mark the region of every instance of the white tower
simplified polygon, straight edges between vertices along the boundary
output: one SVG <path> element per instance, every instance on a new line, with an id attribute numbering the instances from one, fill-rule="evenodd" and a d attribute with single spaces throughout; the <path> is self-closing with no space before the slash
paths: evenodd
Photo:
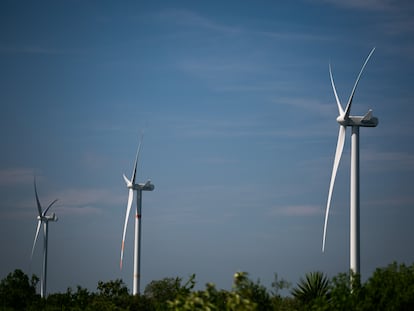
<path id="1" fill-rule="evenodd" d="M 360 219 L 359 221 L 360 207 L 359 176 L 359 127 L 376 127 L 378 123 L 378 119 L 372 116 L 372 110 L 370 110 L 363 116 L 350 116 L 350 111 L 355 91 L 363 71 L 375 49 L 374 47 L 369 54 L 363 65 L 355 83 L 346 107 L 344 111 L 338 97 L 332 75 L 331 67 L 329 67 L 331 82 L 339 112 L 337 120 L 340 126 L 332 174 L 330 184 L 324 226 L 322 252 L 325 248 L 325 246 L 328 218 L 334 184 L 344 145 L 346 130 L 348 126 L 352 128 L 351 143 L 351 162 L 350 185 L 350 269 L 353 273 L 360 274 Z"/>
<path id="2" fill-rule="evenodd" d="M 130 181 L 124 174 L 123 176 L 129 191 L 127 207 L 124 226 L 121 250 L 120 268 L 122 269 L 123 256 L 126 232 L 127 228 L 128 220 L 130 212 L 132 206 L 133 196 L 135 190 L 137 194 L 136 200 L 137 202 L 137 206 L 135 218 L 135 228 L 134 251 L 134 262 L 133 285 L 133 295 L 136 295 L 140 293 L 140 270 L 141 248 L 141 228 L 142 206 L 142 191 L 154 191 L 154 186 L 149 179 L 146 183 L 136 183 L 135 181 L 137 170 L 137 166 L 142 143 L 142 138 L 138 148 L 133 171 L 132 176 Z"/>

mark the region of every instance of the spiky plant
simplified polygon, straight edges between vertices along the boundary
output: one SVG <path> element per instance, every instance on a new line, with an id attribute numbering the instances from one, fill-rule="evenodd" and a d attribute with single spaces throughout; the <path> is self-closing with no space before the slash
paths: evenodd
<path id="1" fill-rule="evenodd" d="M 329 281 L 327 277 L 321 272 L 317 271 L 317 272 L 306 273 L 305 279 L 301 278 L 296 288 L 293 289 L 291 293 L 298 301 L 304 304 L 307 304 L 318 298 L 328 298 L 329 290 Z"/>

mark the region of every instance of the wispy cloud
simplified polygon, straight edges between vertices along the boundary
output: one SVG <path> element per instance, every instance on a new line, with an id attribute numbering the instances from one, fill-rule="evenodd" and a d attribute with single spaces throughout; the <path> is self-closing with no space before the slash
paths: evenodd
<path id="1" fill-rule="evenodd" d="M 327 35 L 298 32 L 286 32 L 264 31 L 249 31 L 249 34 L 257 36 L 261 36 L 270 38 L 271 39 L 276 39 L 294 41 L 331 41 L 335 40 L 335 38 L 331 36 Z"/>
<path id="2" fill-rule="evenodd" d="M 188 26 L 192 28 L 196 27 L 197 28 L 212 31 L 224 35 L 238 35 L 268 38 L 272 40 L 284 40 L 295 41 L 299 40 L 301 41 L 305 40 L 318 41 L 327 41 L 335 40 L 335 37 L 318 34 L 294 32 L 291 31 L 287 32 L 280 32 L 257 29 L 258 30 L 244 27 L 240 25 L 231 25 L 220 22 L 211 18 L 206 17 L 194 11 L 186 9 L 170 9 L 160 12 L 157 16 L 162 19 L 170 21 L 178 25 Z"/>
<path id="3" fill-rule="evenodd" d="M 219 77 L 223 78 L 222 74 L 230 75 L 236 77 L 241 73 L 259 72 L 267 67 L 266 66 L 262 66 L 257 63 L 249 63 L 245 61 L 238 61 L 233 58 L 222 59 L 217 59 L 215 60 L 210 58 L 209 60 L 203 59 L 202 61 L 194 59 L 193 60 L 189 59 L 184 60 L 178 63 L 179 68 L 183 71 L 205 78 L 216 79 Z"/>
<path id="4" fill-rule="evenodd" d="M 414 196 L 403 196 L 399 195 L 397 196 L 392 196 L 385 198 L 371 200 L 366 202 L 370 207 L 375 208 L 382 207 L 392 211 L 396 208 L 403 207 L 410 207 L 414 205 Z"/>
<path id="5" fill-rule="evenodd" d="M 15 54 L 26 54 L 49 55 L 53 55 L 72 54 L 76 54 L 80 53 L 80 51 L 72 50 L 63 50 L 52 48 L 35 45 L 20 45 L 22 46 L 14 45 L 10 45 L 0 44 L 0 53 Z"/>
<path id="6" fill-rule="evenodd" d="M 393 171 L 397 170 L 404 171 L 410 171 L 414 170 L 414 153 L 412 153 L 401 151 L 385 151 L 369 150 L 365 150 L 361 155 L 361 160 L 366 163 L 367 167 L 371 169 L 375 169 L 377 171 Z"/>
<path id="7" fill-rule="evenodd" d="M 319 215 L 323 214 L 323 210 L 322 210 L 321 206 L 306 205 L 292 205 L 290 206 L 273 207 L 270 212 L 271 215 L 276 216 L 300 217 L 306 217 Z"/>
<path id="8" fill-rule="evenodd" d="M 319 0 L 317 1 L 322 2 L 336 6 L 344 8 L 354 9 L 373 10 L 387 10 L 393 8 L 396 2 L 397 1 L 389 0 L 366 0 L 362 1 L 358 0 L 350 0 L 346 1 L 338 0 Z"/>
<path id="9" fill-rule="evenodd" d="M 309 0 L 315 2 L 319 2 L 329 4 L 341 8 L 353 10 L 360 10 L 381 13 L 385 14 L 383 21 L 378 24 L 383 28 L 385 33 L 388 34 L 395 35 L 407 33 L 412 33 L 414 30 L 414 23 L 412 18 L 414 11 L 414 3 L 409 0 L 366 0 L 362 1 L 358 0 L 350 0 L 346 1 L 338 0 Z"/>
<path id="10" fill-rule="evenodd" d="M 83 210 L 88 211 L 95 211 L 111 205 L 119 205 L 124 203 L 125 198 L 120 195 L 114 194 L 111 190 L 105 189 L 74 189 L 63 189 L 56 193 L 56 197 L 58 197 L 60 202 L 61 208 L 67 212 L 74 211 L 78 213 Z"/>
<path id="11" fill-rule="evenodd" d="M 185 9 L 170 9 L 161 11 L 158 16 L 164 20 L 169 20 L 177 24 L 185 25 L 193 27 L 197 27 L 215 31 L 223 33 L 231 34 L 240 32 L 240 29 L 238 27 L 226 25 L 222 23 L 213 20 L 205 17 L 193 11 Z"/>
<path id="12" fill-rule="evenodd" d="M 28 182 L 33 182 L 34 174 L 34 170 L 29 168 L 10 168 L 6 169 L 0 170 L 0 185 L 22 184 L 30 183 Z"/>
<path id="13" fill-rule="evenodd" d="M 318 116 L 323 115 L 327 117 L 336 118 L 337 111 L 336 106 L 333 102 L 321 102 L 320 100 L 316 100 L 311 98 L 295 97 L 281 97 L 273 99 L 274 103 L 285 105 L 298 108 L 298 113 L 300 112 L 302 114 L 304 110 Z"/>
<path id="14" fill-rule="evenodd" d="M 74 188 L 70 189 L 62 189 L 56 192 L 48 193 L 44 190 L 39 194 L 39 199 L 43 209 L 54 200 L 58 199 L 57 203 L 54 205 L 53 210 L 57 215 L 84 215 L 99 214 L 103 213 L 106 208 L 114 206 L 123 206 L 125 203 L 125 197 L 115 193 L 108 189 L 79 189 Z M 22 198 L 10 196 L 1 202 L 2 207 L 0 211 L 2 217 L 6 217 L 11 219 L 15 219 L 21 217 L 35 217 L 36 213 L 36 206 L 34 192 Z M 33 174 L 28 181 L 33 181 Z"/>

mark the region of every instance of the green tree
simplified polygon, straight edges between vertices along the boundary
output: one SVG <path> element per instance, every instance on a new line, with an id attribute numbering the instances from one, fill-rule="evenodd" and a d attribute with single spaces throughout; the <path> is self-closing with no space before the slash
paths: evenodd
<path id="1" fill-rule="evenodd" d="M 144 296 L 151 300 L 155 301 L 159 305 L 167 305 L 167 300 L 174 300 L 176 296 L 180 293 L 181 283 L 182 279 L 178 277 L 175 278 L 169 277 L 159 280 L 155 280 L 150 282 L 145 288 L 144 292 Z"/>
<path id="2" fill-rule="evenodd" d="M 399 265 L 395 262 L 384 268 L 380 268 L 376 269 L 372 276 L 368 279 L 365 285 L 365 296 L 364 309 L 379 310 L 414 310 L 414 264 L 410 266 L 403 264 Z"/>
<path id="3" fill-rule="evenodd" d="M 297 305 L 296 300 L 290 297 L 284 297 L 282 296 L 281 291 L 289 289 L 291 287 L 291 283 L 282 278 L 283 279 L 279 279 L 278 273 L 274 273 L 274 279 L 271 285 L 272 290 L 271 291 L 271 298 L 273 309 L 274 310 L 278 310 L 282 311 L 283 310 L 294 310 Z"/>
<path id="4" fill-rule="evenodd" d="M 364 289 L 360 281 L 360 276 L 350 271 L 350 273 L 340 273 L 336 276 L 332 278 L 330 289 L 329 298 L 329 304 L 330 310 L 344 310 L 360 310 L 362 302 L 364 298 Z"/>
<path id="5" fill-rule="evenodd" d="M 242 272 L 240 273 L 236 273 L 234 277 L 233 290 L 229 292 L 224 290 L 218 291 L 212 283 L 206 284 L 206 289 L 202 291 L 189 292 L 187 293 L 178 295 L 175 300 L 168 302 L 169 310 L 179 311 L 192 310 L 215 311 L 213 310 L 238 311 L 250 311 L 257 310 L 257 304 L 249 299 L 257 295 L 255 286 L 251 286 L 256 284 L 250 281 L 247 276 L 247 273 Z M 193 288 L 195 283 L 191 281 L 191 289 Z M 260 293 L 261 288 L 257 289 Z"/>
<path id="6" fill-rule="evenodd" d="M 128 289 L 124 283 L 121 279 L 117 279 L 106 282 L 99 281 L 97 287 L 98 292 L 94 295 L 90 304 L 90 310 L 123 310 L 127 308 L 130 303 Z"/>
<path id="7" fill-rule="evenodd" d="M 124 297 L 128 295 L 128 289 L 124 282 L 120 279 L 115 279 L 117 280 L 105 282 L 101 281 L 98 282 L 97 291 L 98 289 L 98 295 L 113 299 L 114 298 Z"/>
<path id="8" fill-rule="evenodd" d="M 301 278 L 296 288 L 294 288 L 291 292 L 294 298 L 298 300 L 301 305 L 309 308 L 314 304 L 318 304 L 322 301 L 328 300 L 329 288 L 329 279 L 321 272 L 318 271 L 305 274 L 305 279 Z"/>
<path id="9" fill-rule="evenodd" d="M 37 276 L 33 275 L 31 279 L 20 269 L 16 269 L 15 271 L 7 275 L 0 283 L 0 299 L 3 310 L 11 309 L 12 310 L 26 310 L 30 309 L 30 306 L 35 303 L 35 301 L 39 299 L 36 294 L 36 286 L 39 280 Z"/>
<path id="10" fill-rule="evenodd" d="M 247 272 L 240 272 L 235 274 L 234 279 L 234 286 L 233 284 L 234 291 L 255 304 L 260 307 L 258 308 L 264 311 L 273 309 L 271 299 L 266 287 L 261 284 L 259 279 L 255 282 L 249 279 Z"/>

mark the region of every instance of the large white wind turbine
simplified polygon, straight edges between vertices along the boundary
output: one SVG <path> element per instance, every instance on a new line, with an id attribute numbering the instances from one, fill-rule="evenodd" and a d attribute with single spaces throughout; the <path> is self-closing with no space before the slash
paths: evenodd
<path id="1" fill-rule="evenodd" d="M 345 139 L 346 127 L 349 126 L 352 128 L 351 142 L 351 162 L 350 185 L 350 270 L 355 273 L 360 274 L 360 227 L 359 216 L 360 212 L 359 177 L 359 127 L 376 127 L 378 123 L 378 119 L 372 116 L 372 112 L 371 108 L 364 116 L 350 116 L 351 107 L 355 91 L 363 71 L 375 49 L 373 48 L 366 59 L 360 71 L 353 88 L 344 112 L 337 94 L 332 74 L 331 66 L 329 66 L 330 76 L 332 86 L 336 100 L 339 112 L 337 120 L 340 126 L 330 185 L 329 190 L 324 225 L 322 251 L 324 251 L 325 246 L 328 218 L 334 184 L 344 145 Z"/>
<path id="2" fill-rule="evenodd" d="M 135 228 L 134 251 L 134 263 L 133 286 L 133 295 L 140 294 L 140 269 L 141 245 L 140 241 L 141 237 L 141 223 L 142 195 L 142 191 L 154 191 L 154 186 L 149 179 L 146 183 L 136 183 L 137 167 L 138 161 L 142 143 L 142 137 L 141 137 L 136 156 L 133 172 L 130 181 L 124 174 L 123 177 L 129 190 L 128 200 L 123 233 L 121 249 L 120 268 L 122 269 L 123 256 L 127 226 L 130 212 L 132 205 L 134 189 L 136 191 L 137 195 L 136 201 L 137 205 L 135 220 Z"/>
<path id="3" fill-rule="evenodd" d="M 34 184 L 35 194 L 38 212 L 39 215 L 37 216 L 38 222 L 37 228 L 32 249 L 31 255 L 31 259 L 32 259 L 36 243 L 40 230 L 42 223 L 43 225 L 43 234 L 44 238 L 43 249 L 43 268 L 41 280 L 41 296 L 42 298 L 46 297 L 47 271 L 47 265 L 48 243 L 48 221 L 57 221 L 58 219 L 54 213 L 51 215 L 46 215 L 48 211 L 51 207 L 57 200 L 57 199 L 50 203 L 47 208 L 43 211 L 39 200 L 36 185 L 36 179 L 34 179 Z"/>

